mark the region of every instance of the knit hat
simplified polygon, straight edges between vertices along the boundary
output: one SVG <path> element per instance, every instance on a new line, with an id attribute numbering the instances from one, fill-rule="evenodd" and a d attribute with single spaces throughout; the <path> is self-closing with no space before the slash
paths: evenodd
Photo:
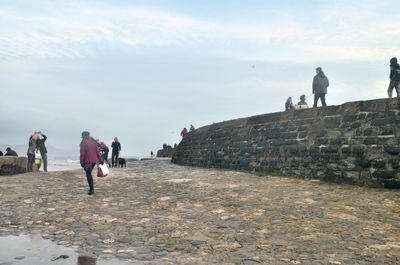
<path id="1" fill-rule="evenodd" d="M 81 135 L 82 138 L 85 138 L 89 136 L 91 134 L 87 131 L 83 131 Z"/>
<path id="2" fill-rule="evenodd" d="M 321 67 L 317 67 L 316 70 L 318 71 L 322 71 L 322 68 Z"/>

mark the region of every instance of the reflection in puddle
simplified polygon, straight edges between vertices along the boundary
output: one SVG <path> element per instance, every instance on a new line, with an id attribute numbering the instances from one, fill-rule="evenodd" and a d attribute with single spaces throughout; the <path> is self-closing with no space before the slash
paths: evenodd
<path id="1" fill-rule="evenodd" d="M 84 257 L 80 256 L 79 258 L 78 256 L 78 260 L 77 265 L 96 265 L 96 259 L 91 257 Z"/>
<path id="2" fill-rule="evenodd" d="M 0 264 L 15 265 L 29 265 L 33 264 L 48 265 L 69 265 L 73 264 L 82 265 L 121 265 L 128 264 L 116 259 L 98 259 L 86 256 L 78 256 L 78 255 L 75 249 L 58 245 L 51 241 L 42 239 L 39 235 L 34 235 L 30 236 L 26 235 L 20 235 L 18 236 L 0 236 Z"/>

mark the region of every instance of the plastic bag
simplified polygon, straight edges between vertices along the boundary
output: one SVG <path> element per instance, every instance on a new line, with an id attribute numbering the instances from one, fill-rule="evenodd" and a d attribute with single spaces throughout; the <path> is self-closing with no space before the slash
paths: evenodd
<path id="1" fill-rule="evenodd" d="M 106 164 L 100 165 L 102 164 L 99 164 L 97 170 L 97 176 L 100 177 L 105 177 L 109 174 L 109 170 Z"/>

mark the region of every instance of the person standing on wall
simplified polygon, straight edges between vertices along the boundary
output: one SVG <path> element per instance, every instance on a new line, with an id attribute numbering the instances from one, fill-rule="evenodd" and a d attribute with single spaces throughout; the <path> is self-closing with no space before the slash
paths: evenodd
<path id="1" fill-rule="evenodd" d="M 322 106 L 326 106 L 325 96 L 327 93 L 327 88 L 329 85 L 329 81 L 325 74 L 323 72 L 321 67 L 317 67 L 316 70 L 316 74 L 314 77 L 312 87 L 312 91 L 314 95 L 314 103 L 313 107 L 317 107 L 318 99 L 321 99 Z"/>
<path id="2" fill-rule="evenodd" d="M 44 173 L 45 172 L 47 172 L 47 167 L 48 163 L 47 156 L 47 149 L 45 145 L 45 142 L 47 138 L 47 136 L 41 133 L 43 132 L 40 131 L 35 133 L 40 137 L 37 140 L 37 148 L 39 149 L 41 157 L 43 164 Z"/>
<path id="3" fill-rule="evenodd" d="M 101 156 L 99 151 L 97 142 L 91 137 L 89 131 L 83 131 L 81 135 L 82 139 L 80 146 L 80 163 L 86 174 L 86 176 L 89 187 L 88 195 L 94 194 L 94 186 L 93 182 L 92 171 L 96 163 L 103 163 Z"/>
<path id="4" fill-rule="evenodd" d="M 112 152 L 112 167 L 117 167 L 118 165 L 118 161 L 119 153 L 121 150 L 121 146 L 120 142 L 119 142 L 117 137 L 115 137 L 113 143 L 111 144 Z"/>
<path id="5" fill-rule="evenodd" d="M 387 91 L 389 99 L 390 98 L 392 97 L 393 88 L 395 88 L 397 95 L 397 97 L 400 97 L 400 66 L 397 61 L 397 59 L 396 57 L 392 57 L 390 61 L 390 83 Z"/>
<path id="6" fill-rule="evenodd" d="M 182 138 L 185 138 L 189 133 L 186 128 L 187 127 L 184 127 L 181 132 L 180 134 Z"/>

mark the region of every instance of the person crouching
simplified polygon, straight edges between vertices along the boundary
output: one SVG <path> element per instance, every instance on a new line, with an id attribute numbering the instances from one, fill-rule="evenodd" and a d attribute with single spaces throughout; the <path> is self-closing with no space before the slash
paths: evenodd
<path id="1" fill-rule="evenodd" d="M 89 187 L 88 195 L 94 194 L 94 186 L 93 182 L 92 171 L 96 163 L 103 163 L 98 147 L 96 140 L 93 139 L 88 131 L 82 131 L 82 140 L 80 144 L 80 163 L 86 174 L 87 180 Z"/>

